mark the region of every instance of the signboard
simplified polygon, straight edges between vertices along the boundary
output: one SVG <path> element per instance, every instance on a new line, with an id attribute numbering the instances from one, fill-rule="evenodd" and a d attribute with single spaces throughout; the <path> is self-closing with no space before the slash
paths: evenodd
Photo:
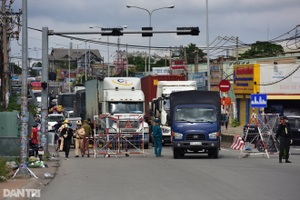
<path id="1" fill-rule="evenodd" d="M 221 102 L 222 106 L 230 106 L 231 104 L 231 98 L 229 97 L 223 97 L 222 99 L 221 97 Z"/>
<path id="2" fill-rule="evenodd" d="M 234 74 L 233 76 L 234 82 L 233 86 L 235 95 L 236 94 L 249 94 L 256 93 L 255 90 L 254 84 L 255 82 L 259 82 L 259 64 L 248 64 L 244 65 L 235 65 L 234 68 Z"/>
<path id="3" fill-rule="evenodd" d="M 252 94 L 250 95 L 251 107 L 256 108 L 260 108 L 267 107 L 267 95 L 265 94 Z"/>
<path id="4" fill-rule="evenodd" d="M 170 73 L 170 68 L 168 67 L 153 67 L 152 69 L 154 74 L 161 75 L 169 75 Z"/>
<path id="5" fill-rule="evenodd" d="M 219 84 L 219 88 L 221 92 L 228 92 L 230 88 L 230 82 L 226 80 L 222 80 Z"/>
<path id="6" fill-rule="evenodd" d="M 260 93 L 273 94 L 300 94 L 300 75 L 299 64 L 276 64 L 278 65 L 270 64 L 260 64 Z M 267 74 L 268 76 L 265 75 Z"/>

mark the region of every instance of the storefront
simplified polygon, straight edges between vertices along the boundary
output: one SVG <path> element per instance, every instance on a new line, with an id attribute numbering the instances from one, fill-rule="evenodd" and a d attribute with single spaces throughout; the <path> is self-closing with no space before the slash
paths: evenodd
<path id="1" fill-rule="evenodd" d="M 267 108 L 263 109 L 267 113 L 278 113 L 281 115 L 300 115 L 300 66 L 299 64 L 278 64 L 259 64 L 237 65 L 234 66 L 234 82 L 233 87 L 236 97 L 236 101 L 238 113 L 238 120 L 243 124 L 248 123 L 251 115 L 253 112 L 258 113 L 259 111 L 251 107 L 250 100 L 250 95 L 259 93 L 263 94 L 267 94 Z"/>

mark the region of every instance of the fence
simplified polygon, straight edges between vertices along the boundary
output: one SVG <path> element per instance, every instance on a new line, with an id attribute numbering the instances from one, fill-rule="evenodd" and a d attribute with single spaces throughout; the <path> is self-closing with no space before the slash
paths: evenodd
<path id="1" fill-rule="evenodd" d="M 112 155 L 116 156 L 121 155 L 128 156 L 132 154 L 137 154 L 144 155 L 144 119 L 142 115 L 132 114 L 125 117 L 121 115 L 117 116 L 101 115 L 94 116 L 94 136 L 91 138 L 86 138 L 86 142 L 87 152 L 88 156 L 92 154 L 95 158 L 98 156 L 109 157 Z"/>

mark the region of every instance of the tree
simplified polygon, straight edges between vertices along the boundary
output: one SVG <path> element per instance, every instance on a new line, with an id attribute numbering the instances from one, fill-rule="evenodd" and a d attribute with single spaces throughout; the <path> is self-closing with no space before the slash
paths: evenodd
<path id="1" fill-rule="evenodd" d="M 256 43 L 252 44 L 250 49 L 249 49 L 244 53 L 239 55 L 243 58 L 246 59 L 252 58 L 271 57 L 275 57 L 280 55 L 284 53 L 283 47 L 281 45 L 273 44 L 269 42 L 263 42 L 257 41 Z"/>
<path id="2" fill-rule="evenodd" d="M 191 43 L 186 47 L 181 48 L 179 52 L 179 56 L 183 59 L 184 59 L 184 51 L 186 51 L 186 55 L 187 61 L 189 64 L 194 64 L 195 62 L 195 55 L 196 57 L 195 53 L 198 52 L 198 59 L 199 61 L 203 59 L 203 58 L 206 54 L 200 49 L 196 46 L 196 44 Z"/>

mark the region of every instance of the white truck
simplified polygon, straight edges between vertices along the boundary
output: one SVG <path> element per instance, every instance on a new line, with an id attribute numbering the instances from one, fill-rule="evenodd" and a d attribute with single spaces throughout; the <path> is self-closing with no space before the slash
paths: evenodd
<path id="1" fill-rule="evenodd" d="M 141 120 L 137 120 L 142 116 L 143 118 L 145 114 L 145 99 L 143 91 L 141 89 L 141 83 L 140 78 L 132 77 L 106 77 L 102 80 L 89 80 L 85 82 L 86 94 L 86 118 L 92 119 L 96 115 L 105 114 L 119 119 L 119 128 L 117 122 L 113 121 L 111 125 L 112 129 L 111 131 L 117 131 L 121 133 L 131 133 L 135 132 L 139 133 L 144 132 L 144 148 L 147 149 L 149 145 L 149 128 L 148 124 Z M 127 125 L 128 121 L 134 121 L 129 128 Z"/>
<path id="2" fill-rule="evenodd" d="M 171 93 L 180 91 L 197 90 L 197 85 L 196 81 L 159 81 L 157 87 L 157 89 L 156 98 L 153 99 L 151 105 L 151 110 L 152 116 L 153 118 L 157 118 L 160 120 L 162 131 L 164 143 L 171 143 L 171 128 L 167 122 L 167 115 L 170 114 L 170 102 L 169 98 Z"/>

